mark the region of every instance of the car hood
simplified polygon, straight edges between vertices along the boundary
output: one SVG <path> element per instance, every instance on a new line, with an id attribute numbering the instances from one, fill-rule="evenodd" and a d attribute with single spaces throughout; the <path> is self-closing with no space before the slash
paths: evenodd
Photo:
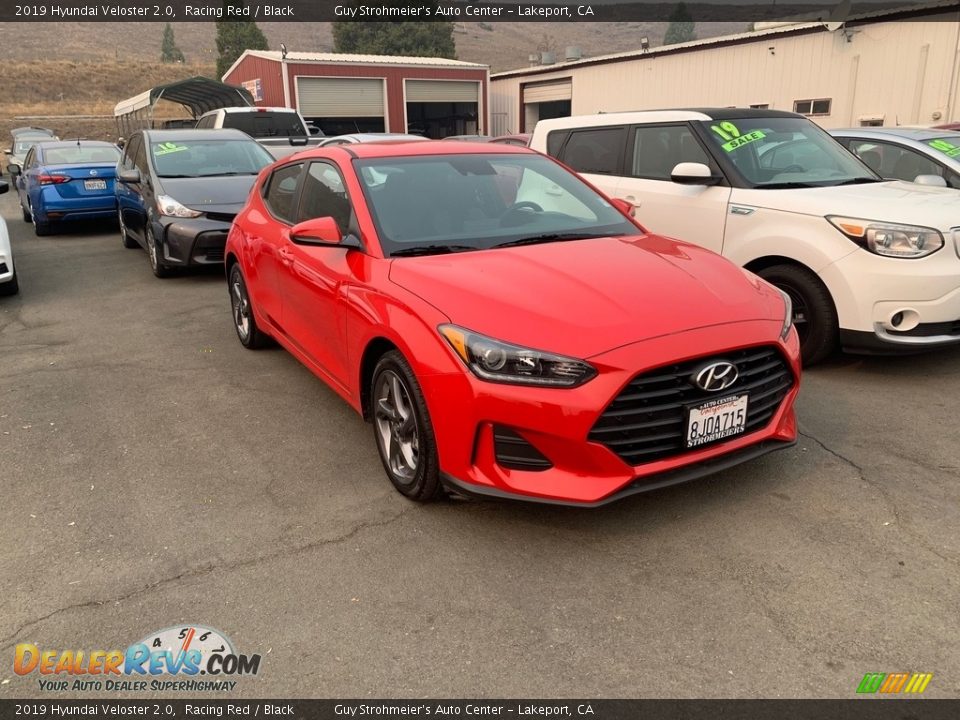
<path id="1" fill-rule="evenodd" d="M 950 188 L 924 186 L 901 181 L 889 181 L 859 185 L 802 189 L 765 190 L 759 189 L 735 189 L 731 196 L 730 204 L 741 204 L 781 211 L 820 216 L 837 215 L 905 224 L 915 224 L 945 230 L 960 225 L 960 192 Z"/>
<path id="2" fill-rule="evenodd" d="M 173 198 L 183 205 L 191 209 L 206 213 L 238 213 L 246 201 L 252 186 L 256 179 L 257 175 L 244 175 L 195 178 L 159 178 L 157 194 L 164 194 Z"/>
<path id="3" fill-rule="evenodd" d="M 625 238 L 604 238 L 392 260 L 389 279 L 433 305 L 457 325 L 504 341 L 584 359 L 633 342 L 707 326 L 741 321 L 783 319 L 783 301 L 774 289 L 749 277 L 738 267 L 706 249 L 650 235 Z"/>

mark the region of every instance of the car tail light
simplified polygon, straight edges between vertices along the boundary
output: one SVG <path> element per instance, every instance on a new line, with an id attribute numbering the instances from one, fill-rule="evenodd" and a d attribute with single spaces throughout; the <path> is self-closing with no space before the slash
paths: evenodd
<path id="1" fill-rule="evenodd" d="M 40 185 L 61 184 L 71 181 L 71 177 L 61 174 L 42 174 L 38 176 L 38 181 Z"/>

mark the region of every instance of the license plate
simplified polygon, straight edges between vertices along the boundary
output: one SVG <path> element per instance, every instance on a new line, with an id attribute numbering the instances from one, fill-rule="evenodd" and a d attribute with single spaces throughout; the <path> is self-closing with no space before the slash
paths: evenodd
<path id="1" fill-rule="evenodd" d="M 105 180 L 84 180 L 84 188 L 87 190 L 104 190 L 108 187 Z"/>
<path id="2" fill-rule="evenodd" d="M 743 433 L 745 429 L 748 401 L 747 394 L 716 399 L 688 409 L 686 447 L 692 448 Z"/>

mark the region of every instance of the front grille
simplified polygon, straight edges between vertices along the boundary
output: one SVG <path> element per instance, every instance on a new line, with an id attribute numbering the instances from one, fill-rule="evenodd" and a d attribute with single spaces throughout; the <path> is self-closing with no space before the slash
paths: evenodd
<path id="1" fill-rule="evenodd" d="M 221 213 L 207 213 L 206 215 L 207 219 L 224 222 L 231 225 L 236 216 L 235 214 Z"/>
<path id="2" fill-rule="evenodd" d="M 511 469 L 533 471 L 543 471 L 552 467 L 552 463 L 530 443 L 512 429 L 502 426 L 496 425 L 493 429 L 495 455 L 498 464 L 505 468 Z"/>
<path id="3" fill-rule="evenodd" d="M 217 261 L 219 262 L 224 260 L 224 248 L 223 247 L 219 248 L 210 248 L 206 250 L 205 255 L 205 259 L 212 262 Z"/>
<path id="4" fill-rule="evenodd" d="M 745 393 L 749 394 L 745 434 L 760 429 L 769 423 L 793 385 L 794 379 L 787 362 L 775 347 L 757 347 L 687 361 L 655 369 L 636 376 L 610 404 L 592 428 L 588 440 L 603 444 L 630 465 L 638 465 L 685 453 L 686 407 L 701 401 Z M 690 375 L 704 363 L 721 360 L 733 363 L 738 368 L 738 378 L 734 384 L 720 393 L 708 393 L 690 383 Z"/>

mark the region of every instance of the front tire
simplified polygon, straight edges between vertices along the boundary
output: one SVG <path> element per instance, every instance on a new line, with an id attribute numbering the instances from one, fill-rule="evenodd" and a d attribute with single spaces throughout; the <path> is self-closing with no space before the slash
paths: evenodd
<path id="1" fill-rule="evenodd" d="M 168 278 L 174 275 L 174 270 L 166 265 L 163 265 L 160 259 L 161 254 L 161 250 L 152 230 L 148 225 L 145 235 L 148 256 L 153 274 L 158 278 Z"/>
<path id="2" fill-rule="evenodd" d="M 442 486 L 439 479 L 439 464 L 435 436 L 420 386 L 406 358 L 399 351 L 390 351 L 382 356 L 375 368 L 370 389 L 373 430 L 382 464 L 391 482 L 400 493 L 416 502 L 429 502 L 442 495 Z"/>
<path id="3" fill-rule="evenodd" d="M 0 296 L 9 296 L 16 295 L 19 291 L 19 282 L 15 269 L 12 278 L 8 281 L 0 285 Z"/>
<path id="4" fill-rule="evenodd" d="M 32 213 L 21 204 L 22 217 L 24 222 L 28 223 L 32 223 Z"/>
<path id="5" fill-rule="evenodd" d="M 235 329 L 239 340 L 243 346 L 249 349 L 260 349 L 269 343 L 269 337 L 259 329 L 255 319 L 249 295 L 239 264 L 234 264 L 230 270 L 228 283 Z"/>
<path id="6" fill-rule="evenodd" d="M 129 249 L 134 249 L 139 247 L 139 243 L 129 234 L 122 219 L 122 215 L 118 212 L 118 223 L 123 247 Z"/>
<path id="7" fill-rule="evenodd" d="M 830 293 L 816 274 L 806 268 L 789 264 L 780 264 L 762 270 L 757 274 L 789 295 L 793 304 L 794 322 L 799 337 L 802 360 L 805 366 L 810 366 L 822 361 L 838 347 L 839 339 L 839 328 L 837 314 Z"/>

